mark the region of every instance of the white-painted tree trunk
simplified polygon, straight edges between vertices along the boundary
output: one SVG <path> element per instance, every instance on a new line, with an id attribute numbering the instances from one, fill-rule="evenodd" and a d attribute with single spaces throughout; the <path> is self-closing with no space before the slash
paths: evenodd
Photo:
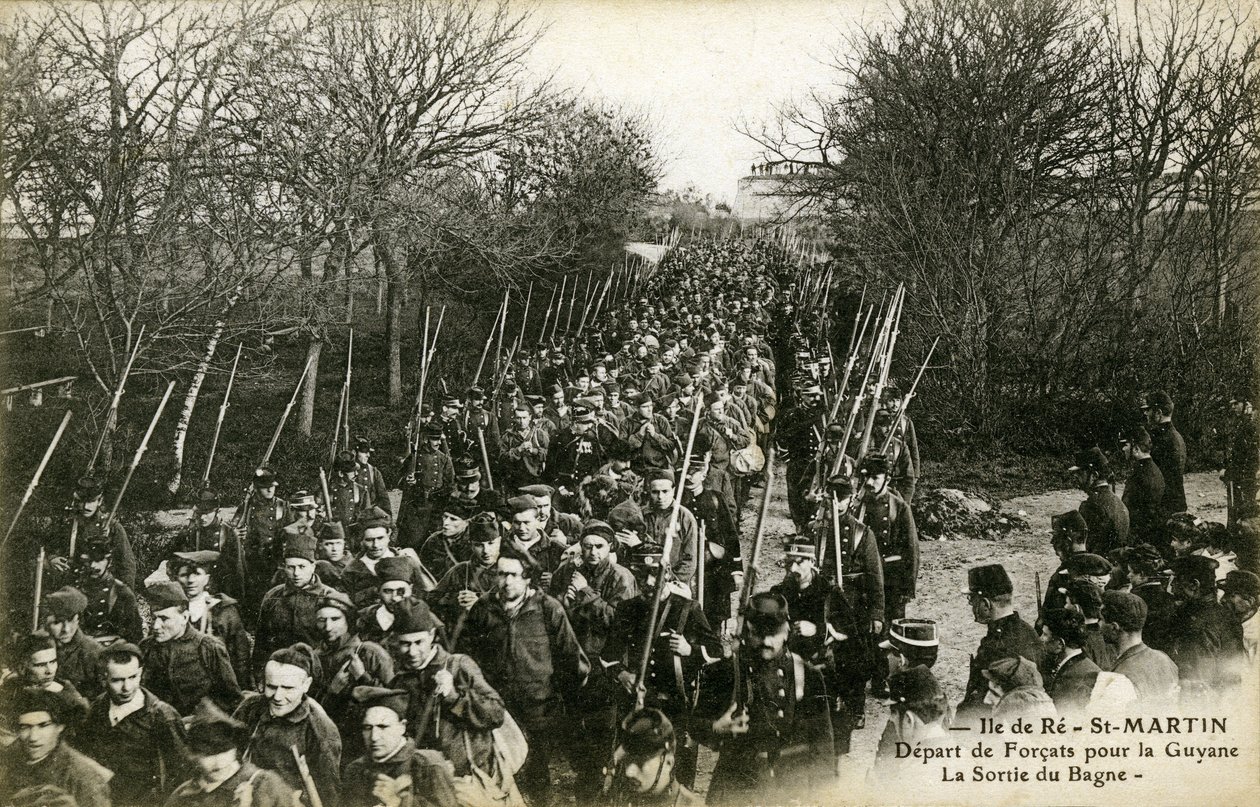
<path id="1" fill-rule="evenodd" d="M 185 395 L 184 402 L 174 436 L 173 447 L 175 463 L 173 475 L 166 486 L 173 497 L 178 494 L 182 481 L 182 471 L 184 460 L 186 437 L 191 420 L 207 371 L 225 327 L 225 320 L 219 320 L 216 324 L 206 349 Z"/>

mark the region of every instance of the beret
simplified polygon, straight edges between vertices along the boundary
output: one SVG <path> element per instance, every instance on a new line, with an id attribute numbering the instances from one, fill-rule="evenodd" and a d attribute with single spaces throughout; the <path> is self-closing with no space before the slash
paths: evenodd
<path id="1" fill-rule="evenodd" d="M 789 618 L 786 600 L 779 595 L 768 592 L 762 592 L 752 596 L 744 612 L 745 621 L 761 631 L 766 632 L 777 630 L 788 622 Z"/>
<path id="2" fill-rule="evenodd" d="M 549 485 L 543 484 L 535 484 L 518 488 L 518 493 L 538 497 L 550 497 L 555 493 L 554 488 Z"/>
<path id="3" fill-rule="evenodd" d="M 373 707 L 382 707 L 390 709 L 401 719 L 405 719 L 408 710 L 410 698 L 407 690 L 362 685 L 353 687 L 350 694 L 352 699 L 364 711 Z"/>
<path id="4" fill-rule="evenodd" d="M 1016 655 L 999 659 L 991 663 L 982 673 L 985 678 L 999 685 L 1005 693 L 1022 686 L 1034 686 L 1039 688 L 1043 686 L 1043 679 L 1035 664 L 1031 661 L 1021 656 Z"/>
<path id="5" fill-rule="evenodd" d="M 1068 581 L 1065 587 L 1066 593 L 1072 603 L 1079 607 L 1087 618 L 1095 618 L 1099 615 L 1103 602 L 1103 591 L 1089 579 L 1080 578 Z"/>
<path id="6" fill-rule="evenodd" d="M 648 469 L 644 475 L 644 480 L 647 485 L 655 481 L 662 480 L 667 480 L 673 485 L 676 481 L 674 472 L 670 469 L 666 468 L 659 468 L 655 469 Z"/>
<path id="7" fill-rule="evenodd" d="M 59 619 L 69 619 L 82 613 L 88 605 L 88 598 L 75 587 L 65 586 L 44 598 L 44 609 Z"/>
<path id="8" fill-rule="evenodd" d="M 1192 577 L 1205 583 L 1210 580 L 1215 584 L 1215 574 L 1219 564 L 1216 559 L 1202 555 L 1191 554 L 1174 558 L 1170 561 L 1169 566 L 1174 575 L 1179 575 Z"/>
<path id="9" fill-rule="evenodd" d="M 181 586 L 175 583 L 167 581 L 158 581 L 145 588 L 145 595 L 153 612 L 159 611 L 173 607 L 186 606 L 189 601 Z"/>
<path id="10" fill-rule="evenodd" d="M 392 518 L 388 512 L 378 506 L 373 506 L 371 510 L 360 520 L 359 525 L 362 530 L 370 528 L 384 528 L 388 529 L 393 526 L 393 522 Z"/>
<path id="11" fill-rule="evenodd" d="M 1218 583 L 1218 587 L 1227 595 L 1236 594 L 1247 597 L 1260 597 L 1260 577 L 1250 571 L 1235 569 L 1228 572 L 1225 579 Z"/>
<path id="12" fill-rule="evenodd" d="M 654 708 L 644 708 L 632 712 L 622 721 L 619 742 L 620 747 L 629 759 L 639 761 L 648 759 L 666 750 L 674 747 L 676 739 L 675 731 L 671 721 L 663 712 Z"/>
<path id="13" fill-rule="evenodd" d="M 508 509 L 514 514 L 520 513 L 529 510 L 537 509 L 538 505 L 535 499 L 531 496 L 522 496 L 513 497 L 507 500 L 506 504 Z"/>
<path id="14" fill-rule="evenodd" d="M 470 543 L 488 543 L 501 538 L 497 518 L 492 513 L 480 513 L 470 521 L 468 532 Z"/>
<path id="15" fill-rule="evenodd" d="M 468 520 L 475 514 L 476 510 L 474 503 L 466 499 L 455 497 L 448 498 L 442 509 L 442 513 L 450 515 L 461 520 Z"/>
<path id="16" fill-rule="evenodd" d="M 348 616 L 356 614 L 357 610 L 346 593 L 333 589 L 321 596 L 317 603 L 317 610 L 329 607 L 338 609 Z"/>

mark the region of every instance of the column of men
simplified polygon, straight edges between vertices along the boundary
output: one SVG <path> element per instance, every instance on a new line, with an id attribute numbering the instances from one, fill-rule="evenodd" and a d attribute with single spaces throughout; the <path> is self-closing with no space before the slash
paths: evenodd
<path id="1" fill-rule="evenodd" d="M 49 537 L 40 630 L 19 637 L 8 660 L 3 705 L 16 738 L 4 754 L 3 799 L 22 789 L 57 788 L 79 804 L 290 804 L 295 793 L 329 806 L 551 801 L 553 755 L 569 759 L 580 801 L 659 802 L 692 800 L 698 742 L 717 748 L 722 758 L 710 789 L 724 798 L 761 788 L 790 771 L 832 771 L 832 703 L 816 653 L 807 666 L 787 646 L 800 621 L 778 596 L 756 595 L 749 606 L 736 658 L 725 643 L 743 573 L 739 529 L 760 450 L 768 447 L 777 399 L 775 362 L 763 331 L 774 290 L 771 249 L 717 246 L 680 250 L 659 280 L 659 302 L 644 298 L 595 338 L 504 365 L 496 395 L 475 388 L 422 414 L 416 447 L 395 467 L 374 465 L 374 446 L 363 438 L 335 458 L 326 496 L 291 490 L 282 468 L 257 468 L 244 509 L 227 521 L 213 492 L 200 493 L 191 523 L 152 574 L 138 582 L 134 552 L 117 520 L 104 530 L 101 483 L 85 477 L 75 492 L 76 552 L 69 553 L 62 530 Z M 386 483 L 392 479 L 403 495 L 396 511 Z"/>

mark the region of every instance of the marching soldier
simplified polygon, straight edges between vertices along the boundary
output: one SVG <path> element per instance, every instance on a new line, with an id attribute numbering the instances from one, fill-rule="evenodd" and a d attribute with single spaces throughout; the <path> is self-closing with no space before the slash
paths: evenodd
<path id="1" fill-rule="evenodd" d="M 134 591 L 137 571 L 136 558 L 127 532 L 117 519 L 111 521 L 102 510 L 104 488 L 98 480 L 91 476 L 80 478 L 76 485 L 71 508 L 72 518 L 65 535 L 57 537 L 50 545 L 55 547 L 65 545 L 72 531 L 76 536 L 76 547 L 84 543 L 107 543 L 111 549 L 113 572 L 115 577 Z M 55 571 L 64 575 L 70 573 L 75 558 L 71 558 L 68 547 L 61 553 L 52 553 L 49 559 L 49 566 Z M 104 537 L 103 532 L 108 521 L 110 525 L 109 537 Z"/>
<path id="2" fill-rule="evenodd" d="M 360 714 L 359 727 L 365 748 L 363 755 L 352 759 L 346 766 L 343 791 L 344 803 L 350 805 L 372 805 L 382 803 L 431 805 L 435 807 L 457 807 L 458 803 L 450 762 L 436 751 L 419 749 L 407 734 L 407 692 L 372 686 L 355 687 L 356 716 Z"/>
<path id="3" fill-rule="evenodd" d="M 375 642 L 362 640 L 355 632 L 357 612 L 348 597 L 336 591 L 336 596 L 329 596 L 320 601 L 316 614 L 316 626 L 322 637 L 314 649 L 322 673 L 312 689 L 311 695 L 323 708 L 340 732 L 346 752 L 355 756 L 362 748 L 352 698 L 352 690 L 358 686 L 382 686 L 394 677 L 393 660 L 387 651 Z"/>
<path id="4" fill-rule="evenodd" d="M 470 521 L 469 536 L 471 555 L 470 560 L 455 564 L 425 598 L 443 620 L 453 624 L 458 620 L 460 614 L 471 609 L 481 596 L 494 590 L 497 585 L 497 562 L 501 553 L 502 539 L 496 517 L 488 512 L 476 516 Z"/>
<path id="5" fill-rule="evenodd" d="M 810 384 L 802 390 L 799 403 L 783 414 L 779 429 L 779 443 L 785 450 L 787 461 L 786 481 L 790 514 L 799 531 L 804 531 L 813 516 L 813 507 L 804 497 L 816 472 L 815 461 L 819 438 L 819 431 L 825 418 L 825 413 L 822 408 L 822 389 L 816 384 Z"/>
<path id="6" fill-rule="evenodd" d="M 645 478 L 650 506 L 643 514 L 644 531 L 641 537 L 644 544 L 644 551 L 662 552 L 671 520 L 675 493 L 675 475 L 671 469 L 650 471 Z M 680 506 L 675 533 L 672 537 L 671 552 L 668 561 L 670 570 L 676 580 L 689 587 L 694 586 L 698 540 L 698 526 L 695 516 L 685 507 Z"/>
<path id="7" fill-rule="evenodd" d="M 1164 482 L 1164 494 L 1162 502 L 1165 513 L 1171 514 L 1187 511 L 1183 479 L 1186 461 L 1186 452 L 1184 440 L 1172 421 L 1174 405 L 1170 396 L 1164 390 L 1147 394 L 1142 409 L 1147 421 L 1147 429 L 1151 439 L 1151 458 L 1158 467 Z"/>
<path id="8" fill-rule="evenodd" d="M 862 462 L 859 469 L 863 479 L 862 502 L 863 521 L 871 530 L 880 554 L 883 569 L 885 617 L 882 621 L 885 629 L 891 620 L 905 618 L 907 603 L 915 597 L 919 565 L 919 544 L 915 522 L 911 509 L 888 485 L 888 465 L 886 456 L 871 453 Z M 872 686 L 876 696 L 885 696 L 887 692 L 886 677 L 877 665 Z"/>
<path id="9" fill-rule="evenodd" d="M 471 552 L 468 534 L 469 521 L 475 513 L 471 504 L 461 499 L 451 498 L 443 507 L 441 527 L 427 537 L 417 552 L 421 564 L 437 579 L 441 579 L 451 567 L 469 559 Z"/>
<path id="10" fill-rule="evenodd" d="M 676 767 L 678 740 L 671 720 L 658 709 L 646 708 L 632 713 L 623 720 L 613 758 L 614 774 L 611 780 L 610 800 L 612 804 L 630 807 L 688 807 L 704 804 L 702 799 L 678 781 Z"/>
<path id="11" fill-rule="evenodd" d="M 1112 487 L 1112 477 L 1109 464 L 1101 449 L 1095 447 L 1078 453 L 1075 462 L 1068 470 L 1075 473 L 1078 485 L 1087 495 L 1087 499 L 1081 503 L 1078 509 L 1086 525 L 1088 538 L 1087 551 L 1104 556 L 1129 544 L 1129 513 L 1123 502 L 1116 495 Z"/>
<path id="12" fill-rule="evenodd" d="M 432 423 L 424 425 L 419 451 L 402 460 L 406 473 L 402 481 L 403 495 L 399 513 L 399 545 L 414 548 L 421 546 L 425 537 L 432 531 L 433 517 L 444 495 L 455 484 L 455 472 L 451 457 L 441 448 L 444 436 L 440 426 Z"/>
<path id="13" fill-rule="evenodd" d="M 779 803 L 785 799 L 819 793 L 819 788 L 832 786 L 835 754 L 826 687 L 822 674 L 789 649 L 790 623 L 786 605 L 780 596 L 766 592 L 753 595 L 745 612 L 739 653 L 706 670 L 693 722 L 700 739 L 719 753 L 707 798 L 708 803 Z"/>
<path id="14" fill-rule="evenodd" d="M 722 644 L 697 603 L 692 599 L 689 587 L 677 579 L 662 579 L 661 553 L 650 551 L 635 555 L 631 567 L 638 582 L 639 594 L 623 601 L 618 607 L 603 657 L 611 666 L 608 670 L 632 697 L 637 686 L 645 689 L 644 703 L 653 708 L 660 708 L 679 727 L 683 736 L 676 750 L 675 775 L 683 785 L 693 786 L 697 768 L 698 750 L 690 728 L 690 713 L 699 682 L 700 671 L 708 661 L 721 658 Z M 655 628 L 649 626 L 648 621 L 658 585 L 664 587 Z M 639 681 L 638 676 L 649 635 L 651 644 L 645 680 Z"/>
<path id="15" fill-rule="evenodd" d="M 277 479 L 273 469 L 262 467 L 254 471 L 251 493 L 246 504 L 246 514 L 237 514 L 233 541 L 224 547 L 224 568 L 227 573 L 223 578 L 224 590 L 236 597 L 247 625 L 256 624 L 261 598 L 270 589 L 279 561 L 279 551 L 283 545 L 283 528 L 294 520 L 287 502 L 276 495 Z"/>
<path id="16" fill-rule="evenodd" d="M 217 494 L 207 488 L 199 492 L 191 523 L 180 550 L 194 551 L 207 550 L 219 552 L 228 544 L 231 531 L 228 525 L 222 520 L 219 510 L 221 502 Z"/>
<path id="17" fill-rule="evenodd" d="M 132 643 L 140 641 L 143 634 L 143 625 L 134 592 L 111 574 L 112 549 L 110 544 L 104 541 L 80 542 L 75 575 L 76 586 L 87 598 L 88 604 L 81 618 L 81 630 L 104 645 L 108 645 L 120 639 Z"/>
<path id="18" fill-rule="evenodd" d="M 351 538 L 349 547 L 352 553 L 358 551 L 359 547 L 357 539 L 359 521 L 374 505 L 369 490 L 358 481 L 359 468 L 352 452 L 343 451 L 338 454 L 333 466 L 334 473 L 328 484 L 332 513 L 327 515 L 326 520 L 339 523 L 348 529 Z M 384 504 L 388 509 L 388 500 Z"/>
<path id="19" fill-rule="evenodd" d="M 743 561 L 741 555 L 740 537 L 734 514 L 718 492 L 706 486 L 709 468 L 707 452 L 697 454 L 693 450 L 681 506 L 695 515 L 699 530 L 704 536 L 704 596 L 701 604 L 711 624 L 719 628 L 732 616 L 731 597 L 741 587 L 743 579 Z"/>
<path id="20" fill-rule="evenodd" d="M 354 444 L 355 479 L 368 494 L 367 506 L 379 506 L 394 515 L 392 502 L 389 496 L 388 487 L 380 470 L 371 463 L 371 456 L 374 451 L 372 443 L 365 437 L 357 437 Z"/>
<path id="21" fill-rule="evenodd" d="M 1122 500 L 1129 514 L 1132 540 L 1137 543 L 1150 543 L 1167 556 L 1171 554 L 1163 528 L 1166 519 L 1165 494 L 1165 483 L 1161 470 L 1151 457 L 1152 438 L 1145 428 L 1137 427 L 1119 441 L 1132 466 L 1124 490 Z"/>
<path id="22" fill-rule="evenodd" d="M 298 641 L 312 645 L 318 642 L 319 634 L 315 621 L 315 613 L 319 602 L 336 591 L 323 583 L 315 572 L 315 541 L 312 535 L 298 534 L 289 537 L 283 550 L 283 568 L 284 582 L 271 588 L 263 598 L 253 652 L 253 666 L 256 673 L 260 671 L 273 651 Z"/>

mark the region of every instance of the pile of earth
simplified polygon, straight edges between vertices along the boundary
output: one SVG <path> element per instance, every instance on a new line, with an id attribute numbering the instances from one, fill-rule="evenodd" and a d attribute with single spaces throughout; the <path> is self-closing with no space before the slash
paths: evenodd
<path id="1" fill-rule="evenodd" d="M 1023 512 L 1014 513 L 1003 510 L 1000 504 L 992 504 L 977 494 L 950 488 L 920 488 L 913 502 L 913 510 L 920 540 L 954 540 L 971 539 L 998 540 L 1007 534 L 1026 525 Z"/>

